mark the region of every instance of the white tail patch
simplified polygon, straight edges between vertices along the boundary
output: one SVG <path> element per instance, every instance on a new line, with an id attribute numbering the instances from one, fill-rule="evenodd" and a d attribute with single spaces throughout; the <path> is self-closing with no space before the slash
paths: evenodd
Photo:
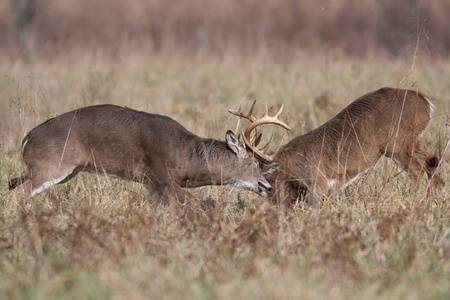
<path id="1" fill-rule="evenodd" d="M 435 107 L 434 105 L 429 98 L 422 94 L 421 95 L 428 104 L 428 105 L 430 108 L 430 119 L 431 117 L 434 112 Z"/>
<path id="2" fill-rule="evenodd" d="M 22 148 L 22 156 L 24 154 L 24 150 L 27 143 L 28 143 L 28 139 L 24 141 Z"/>
<path id="3" fill-rule="evenodd" d="M 430 120 L 426 126 L 426 128 L 419 134 L 419 138 L 422 139 L 425 132 L 428 128 L 431 123 L 431 120 L 433 116 L 435 107 L 433 103 L 432 103 L 430 99 L 422 94 L 421 95 L 426 102 L 427 102 L 428 106 L 430 109 L 429 118 Z"/>

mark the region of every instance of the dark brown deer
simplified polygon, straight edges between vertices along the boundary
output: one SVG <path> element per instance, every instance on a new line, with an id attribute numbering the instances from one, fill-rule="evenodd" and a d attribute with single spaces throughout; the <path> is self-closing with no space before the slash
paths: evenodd
<path id="1" fill-rule="evenodd" d="M 176 121 L 166 116 L 151 114 L 113 105 L 98 105 L 75 110 L 48 120 L 30 131 L 22 141 L 22 151 L 23 159 L 28 169 L 20 177 L 10 180 L 9 186 L 10 190 L 23 183 L 26 194 L 33 196 L 43 191 L 54 184 L 63 183 L 75 176 L 80 171 L 94 172 L 144 183 L 150 193 L 154 192 L 164 197 L 175 198 L 182 202 L 193 196 L 181 188 L 186 187 L 190 188 L 208 185 L 228 184 L 267 196 L 273 189 L 264 177 L 256 160 L 250 157 L 244 147 L 239 144 L 239 139 L 229 130 L 226 135 L 226 142 L 210 139 L 201 138 L 188 131 Z M 271 164 L 267 171 L 272 171 L 280 164 Z"/>
<path id="2" fill-rule="evenodd" d="M 282 163 L 282 167 L 266 177 L 276 192 L 271 196 L 280 201 L 294 201 L 305 196 L 308 191 L 314 198 L 323 198 L 350 184 L 375 165 L 382 156 L 390 157 L 409 175 L 411 182 L 410 191 L 414 193 L 418 188 L 422 177 L 425 171 L 431 181 L 430 192 L 443 182 L 437 171 L 440 161 L 438 157 L 421 149 L 421 139 L 431 120 L 433 111 L 433 103 L 423 94 L 416 91 L 391 88 L 383 88 L 358 98 L 333 118 L 316 129 L 296 137 L 273 153 L 257 148 L 257 142 L 260 138 L 261 132 L 256 133 L 255 142 L 251 143 L 251 131 L 265 123 L 251 116 L 255 103 L 248 114 L 238 111 L 228 110 L 234 115 L 248 119 L 252 122 L 247 128 L 244 134 L 244 140 L 249 148 L 259 159 L 262 163 L 275 162 Z"/>

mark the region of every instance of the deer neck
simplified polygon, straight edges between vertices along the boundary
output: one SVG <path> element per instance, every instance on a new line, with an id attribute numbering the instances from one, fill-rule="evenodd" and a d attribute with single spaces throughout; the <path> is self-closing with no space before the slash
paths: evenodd
<path id="1" fill-rule="evenodd" d="M 190 187 L 197 187 L 206 185 L 225 184 L 231 179 L 225 177 L 226 172 L 225 170 L 234 166 L 237 159 L 236 155 L 231 151 L 225 142 L 212 139 L 205 139 L 201 138 L 196 141 L 193 153 L 190 153 L 191 158 L 191 167 L 182 183 L 184 183 Z"/>

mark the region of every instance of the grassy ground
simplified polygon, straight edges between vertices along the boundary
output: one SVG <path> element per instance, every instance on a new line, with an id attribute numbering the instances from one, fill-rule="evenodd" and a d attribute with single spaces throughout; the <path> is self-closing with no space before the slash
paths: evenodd
<path id="1" fill-rule="evenodd" d="M 293 128 L 289 138 L 313 128 L 325 121 L 362 94 L 386 86 L 420 89 L 432 97 L 437 109 L 424 143 L 431 152 L 440 151 L 443 156 L 442 176 L 448 182 L 447 154 L 443 153 L 447 138 L 447 112 L 450 96 L 450 61 L 418 62 L 412 69 L 408 62 L 368 59 L 358 61 L 319 56 L 314 58 L 302 57 L 286 64 L 262 60 L 242 61 L 229 58 L 222 61 L 189 61 L 166 59 L 160 61 L 133 57 L 111 63 L 90 61 L 41 63 L 31 65 L 2 63 L 0 82 L 1 199 L 0 218 L 0 298 L 66 299 L 146 299 L 150 298 L 247 299 L 316 298 L 353 299 L 369 298 L 446 299 L 450 298 L 450 264 L 449 187 L 445 187 L 432 199 L 425 199 L 426 178 L 417 194 L 408 196 L 409 179 L 387 159 L 343 192 L 329 199 L 319 208 L 303 206 L 288 210 L 272 205 L 254 194 L 222 187 L 199 188 L 192 191 L 202 200 L 216 199 L 215 206 L 207 205 L 202 209 L 187 209 L 181 212 L 174 204 L 166 205 L 145 201 L 145 191 L 140 185 L 100 176 L 82 174 L 66 184 L 51 188 L 32 200 L 28 199 L 17 202 L 8 200 L 7 181 L 25 168 L 20 161 L 20 141 L 27 131 L 48 118 L 81 106 L 102 103 L 113 103 L 171 116 L 197 135 L 223 139 L 227 129 L 234 129 L 236 120 L 227 113 L 227 109 L 250 104 L 250 99 L 258 99 L 260 113 L 264 104 L 275 105 L 285 104 L 284 120 Z M 276 130 L 277 139 L 283 133 Z"/>

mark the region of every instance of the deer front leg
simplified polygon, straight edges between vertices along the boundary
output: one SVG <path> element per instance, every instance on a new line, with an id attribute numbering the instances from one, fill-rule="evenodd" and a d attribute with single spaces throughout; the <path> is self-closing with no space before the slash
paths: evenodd
<path id="1" fill-rule="evenodd" d="M 168 194 L 170 198 L 176 199 L 179 203 L 184 204 L 196 202 L 198 202 L 198 201 L 197 197 L 186 191 L 175 183 L 173 181 L 168 189 L 167 195 Z"/>
<path id="2" fill-rule="evenodd" d="M 198 200 L 195 196 L 190 193 L 186 191 L 177 184 L 168 176 L 164 178 L 151 178 L 147 177 L 143 182 L 146 187 L 148 191 L 150 196 L 156 194 L 161 200 L 166 201 L 175 201 L 181 204 L 189 203 Z"/>

